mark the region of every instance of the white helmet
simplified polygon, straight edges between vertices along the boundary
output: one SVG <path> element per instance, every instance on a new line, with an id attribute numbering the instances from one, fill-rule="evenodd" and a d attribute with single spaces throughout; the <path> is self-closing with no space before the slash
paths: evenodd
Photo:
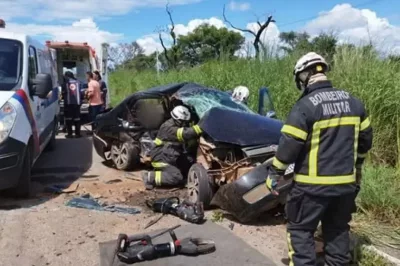
<path id="1" fill-rule="evenodd" d="M 184 106 L 177 106 L 171 111 L 171 115 L 173 119 L 178 120 L 189 121 L 191 117 L 191 116 L 190 112 L 188 108 Z"/>
<path id="2" fill-rule="evenodd" d="M 242 102 L 246 100 L 249 96 L 249 89 L 247 87 L 243 86 L 237 86 L 233 91 L 232 96 L 234 99 Z"/>
<path id="3" fill-rule="evenodd" d="M 293 73 L 297 88 L 301 91 L 304 87 L 300 84 L 305 82 L 311 75 L 318 73 L 324 73 L 328 71 L 329 71 L 329 66 L 325 59 L 320 55 L 314 52 L 310 52 L 300 58 L 296 63 Z M 309 73 L 308 73 L 304 71 L 309 71 Z"/>

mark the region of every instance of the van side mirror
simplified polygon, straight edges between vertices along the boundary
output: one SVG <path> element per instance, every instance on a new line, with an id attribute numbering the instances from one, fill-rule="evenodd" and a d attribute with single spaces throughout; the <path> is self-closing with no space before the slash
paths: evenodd
<path id="1" fill-rule="evenodd" d="M 263 116 L 265 116 L 271 118 L 276 118 L 276 114 L 272 100 L 268 88 L 264 87 L 259 90 L 259 100 L 258 113 Z"/>
<path id="2" fill-rule="evenodd" d="M 38 73 L 33 81 L 32 80 L 34 91 L 34 95 L 38 96 L 40 98 L 46 98 L 50 91 L 52 91 L 53 87 L 53 85 L 52 78 L 50 74 L 45 74 L 39 73 L 39 75 Z"/>

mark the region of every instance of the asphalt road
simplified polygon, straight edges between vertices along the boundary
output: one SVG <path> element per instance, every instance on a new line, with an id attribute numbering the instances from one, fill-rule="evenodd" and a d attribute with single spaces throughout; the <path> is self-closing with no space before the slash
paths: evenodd
<path id="1" fill-rule="evenodd" d="M 32 172 L 34 183 L 33 191 L 36 196 L 31 199 L 23 201 L 0 197 L 0 265 L 8 266 L 13 265 L 29 266 L 54 265 L 99 265 L 99 243 L 116 239 L 119 233 L 125 233 L 132 234 L 170 227 L 177 224 L 186 224 L 183 221 L 168 215 L 151 227 L 144 230 L 145 224 L 158 216 L 143 207 L 143 201 L 147 194 L 144 190 L 142 182 L 133 180 L 138 177 L 138 173 L 126 173 L 115 170 L 103 164 L 102 160 L 93 150 L 91 137 L 86 137 L 79 139 L 65 139 L 62 134 L 57 137 L 57 151 L 44 153 L 37 162 Z M 241 225 L 226 219 L 218 223 L 248 244 L 248 248 L 253 248 L 270 259 L 276 265 L 287 265 L 287 256 L 285 232 L 285 227 L 280 218 L 269 217 L 255 225 Z M 142 213 L 134 215 L 97 211 L 68 207 L 64 204 L 72 197 L 79 196 L 87 193 L 96 198 L 102 203 L 111 204 L 117 203 L 122 204 L 129 203 L 141 207 Z M 63 194 L 46 193 L 46 188 L 55 184 L 62 184 L 69 187 L 72 192 Z M 214 212 L 208 212 L 206 216 L 210 219 Z M 231 254 L 238 257 L 242 254 Z M 157 195 L 157 191 L 152 194 Z"/>

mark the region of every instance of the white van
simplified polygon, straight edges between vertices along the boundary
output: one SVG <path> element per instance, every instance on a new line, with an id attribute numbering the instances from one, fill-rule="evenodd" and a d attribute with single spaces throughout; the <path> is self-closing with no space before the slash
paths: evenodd
<path id="1" fill-rule="evenodd" d="M 55 52 L 26 35 L 10 32 L 5 29 L 0 29 L 0 190 L 14 188 L 16 196 L 28 196 L 30 189 L 30 173 L 32 167 L 45 148 L 55 149 L 57 122 L 59 107 L 59 94 Z"/>

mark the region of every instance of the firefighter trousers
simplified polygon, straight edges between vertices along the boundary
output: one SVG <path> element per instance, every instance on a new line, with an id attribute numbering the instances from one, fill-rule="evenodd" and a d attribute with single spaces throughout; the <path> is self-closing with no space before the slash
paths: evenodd
<path id="1" fill-rule="evenodd" d="M 172 165 L 158 166 L 153 164 L 154 169 L 155 167 L 155 171 L 150 172 L 150 179 L 154 185 L 158 187 L 163 186 L 178 186 L 183 184 L 183 176 L 180 170 L 176 167 Z"/>
<path id="2" fill-rule="evenodd" d="M 321 197 L 308 194 L 294 185 L 288 195 L 285 209 L 287 220 L 287 236 L 290 265 L 297 266 L 316 266 L 316 258 L 314 234 L 320 221 L 322 225 L 322 234 L 324 242 L 325 265 L 331 266 L 336 265 L 349 265 L 351 259 L 349 247 L 350 243 L 349 236 L 349 223 L 352 218 L 352 214 L 355 210 L 355 194 L 351 194 L 334 197 Z"/>

